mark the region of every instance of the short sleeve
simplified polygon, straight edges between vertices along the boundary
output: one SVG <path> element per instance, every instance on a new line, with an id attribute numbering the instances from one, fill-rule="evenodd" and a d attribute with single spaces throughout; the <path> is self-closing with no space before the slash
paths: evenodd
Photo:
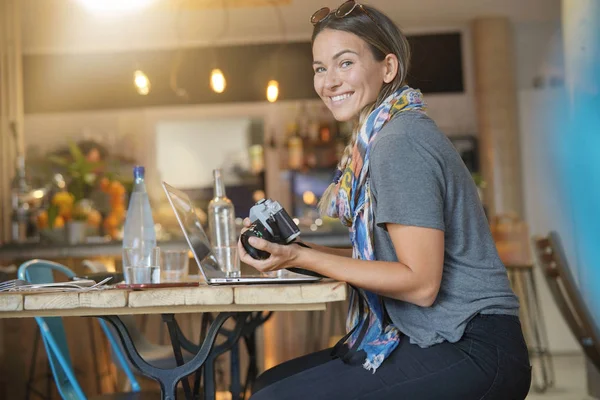
<path id="1" fill-rule="evenodd" d="M 377 225 L 383 228 L 385 223 L 392 223 L 445 230 L 444 217 L 444 178 L 440 163 L 436 159 L 433 153 L 422 147 L 404 134 L 391 134 L 375 139 L 369 161 L 369 171 L 372 189 L 376 200 L 374 211 Z"/>

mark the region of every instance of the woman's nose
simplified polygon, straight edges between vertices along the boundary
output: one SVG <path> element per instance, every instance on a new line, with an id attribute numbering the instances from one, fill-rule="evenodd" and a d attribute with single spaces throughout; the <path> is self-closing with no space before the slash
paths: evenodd
<path id="1" fill-rule="evenodd" d="M 333 89 L 339 86 L 340 86 L 340 80 L 338 74 L 333 71 L 328 71 L 326 75 L 325 81 L 325 85 L 326 89 Z"/>

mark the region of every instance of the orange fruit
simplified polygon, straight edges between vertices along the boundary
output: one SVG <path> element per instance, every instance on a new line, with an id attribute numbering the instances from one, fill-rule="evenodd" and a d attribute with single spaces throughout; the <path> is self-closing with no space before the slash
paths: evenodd
<path id="1" fill-rule="evenodd" d="M 100 213 L 96 210 L 93 210 L 88 213 L 87 224 L 91 226 L 96 227 L 100 225 L 102 218 Z"/>
<path id="2" fill-rule="evenodd" d="M 115 216 L 112 212 L 105 218 L 104 222 L 104 226 L 107 228 L 114 228 L 118 227 L 120 221 L 119 220 L 116 215 Z"/>
<path id="3" fill-rule="evenodd" d="M 54 228 L 63 228 L 65 224 L 65 221 L 63 217 L 59 215 L 59 216 L 56 217 L 54 223 Z"/>
<path id="4" fill-rule="evenodd" d="M 54 195 L 54 196 L 52 200 L 52 204 L 61 207 L 61 208 L 66 207 L 70 207 L 74 202 L 74 197 L 71 193 L 67 192 L 59 192 Z"/>
<path id="5" fill-rule="evenodd" d="M 120 194 L 116 195 L 112 194 L 111 193 L 109 201 L 111 208 L 122 207 L 120 206 L 124 207 L 124 195 Z"/>
<path id="6" fill-rule="evenodd" d="M 40 212 L 37 217 L 37 225 L 39 229 L 44 229 L 48 227 L 48 215 L 47 211 L 43 210 L 45 211 Z"/>
<path id="7" fill-rule="evenodd" d="M 66 207 L 62 207 L 62 205 L 59 209 L 59 216 L 60 216 L 65 220 L 70 220 L 72 216 L 72 207 L 68 206 Z"/>
<path id="8" fill-rule="evenodd" d="M 113 214 L 120 220 L 121 220 L 125 217 L 126 213 L 125 207 L 123 203 L 113 206 L 112 211 Z"/>
<path id="9" fill-rule="evenodd" d="M 110 180 L 106 177 L 104 177 L 100 180 L 99 184 L 100 190 L 106 193 L 108 191 L 111 184 Z"/>
<path id="10" fill-rule="evenodd" d="M 118 181 L 114 181 L 110 183 L 109 193 L 112 195 L 121 195 L 125 194 L 125 189 L 123 185 L 119 182 Z"/>

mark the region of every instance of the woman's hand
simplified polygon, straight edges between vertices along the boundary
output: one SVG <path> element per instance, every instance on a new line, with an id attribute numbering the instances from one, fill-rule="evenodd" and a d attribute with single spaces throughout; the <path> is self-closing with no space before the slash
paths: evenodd
<path id="1" fill-rule="evenodd" d="M 261 272 L 265 272 L 274 271 L 296 265 L 294 263 L 298 256 L 301 247 L 295 244 L 287 245 L 281 245 L 274 243 L 255 237 L 249 237 L 249 244 L 256 249 L 266 251 L 272 255 L 264 260 L 256 260 L 249 255 L 244 248 L 240 239 L 238 242 L 238 252 L 241 261 L 253 267 Z M 245 218 L 243 222 L 244 227 L 241 232 L 245 232 L 251 224 L 249 219 Z"/>

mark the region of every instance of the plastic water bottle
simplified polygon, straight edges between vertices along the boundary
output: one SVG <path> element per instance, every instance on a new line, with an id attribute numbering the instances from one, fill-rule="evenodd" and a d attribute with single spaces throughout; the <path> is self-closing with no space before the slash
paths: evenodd
<path id="1" fill-rule="evenodd" d="M 235 224 L 235 215 L 234 206 L 230 199 L 226 198 L 225 189 L 220 169 L 213 170 L 214 182 L 214 196 L 208 206 L 208 215 L 210 236 L 212 248 L 221 268 L 227 276 L 240 276 L 240 267 L 239 258 L 237 252 L 237 232 Z"/>
<path id="2" fill-rule="evenodd" d="M 155 267 L 158 260 L 154 260 L 155 256 L 156 238 L 152 213 L 148 196 L 145 185 L 144 176 L 145 171 L 143 166 L 135 166 L 133 170 L 134 178 L 134 184 L 125 220 L 123 238 L 123 259 L 128 259 L 129 265 L 125 268 Z"/>

